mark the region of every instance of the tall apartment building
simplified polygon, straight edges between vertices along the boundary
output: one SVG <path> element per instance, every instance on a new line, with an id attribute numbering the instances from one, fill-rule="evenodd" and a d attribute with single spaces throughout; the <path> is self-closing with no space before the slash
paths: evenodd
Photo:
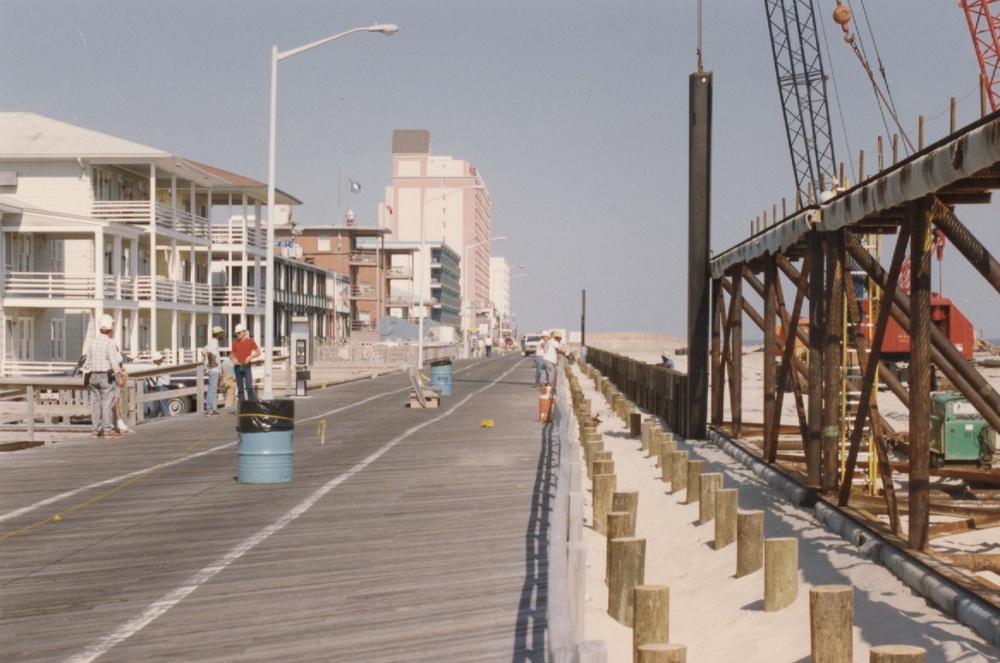
<path id="1" fill-rule="evenodd" d="M 490 305 L 490 206 L 489 193 L 477 169 L 466 161 L 446 156 L 431 155 L 429 130 L 395 130 L 392 142 L 393 184 L 385 189 L 385 206 L 382 216 L 393 240 L 421 243 L 435 242 L 435 246 L 447 247 L 460 258 L 461 326 L 466 329 L 476 326 L 474 311 Z M 433 299 L 431 271 L 432 251 L 425 250 L 417 253 L 413 269 L 423 270 L 425 287 L 414 298 L 421 302 Z M 425 309 L 424 315 L 431 319 L 433 311 Z M 414 284 L 419 290 L 420 278 L 415 278 Z"/>

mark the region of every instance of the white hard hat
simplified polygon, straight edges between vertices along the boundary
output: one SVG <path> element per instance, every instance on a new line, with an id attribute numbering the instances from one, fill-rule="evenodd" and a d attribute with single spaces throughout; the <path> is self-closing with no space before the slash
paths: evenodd
<path id="1" fill-rule="evenodd" d="M 99 328 L 102 330 L 109 330 L 114 328 L 114 320 L 112 316 L 105 314 L 100 317 Z"/>
<path id="2" fill-rule="evenodd" d="M 158 351 L 154 351 L 151 355 L 151 361 L 156 362 L 156 361 L 160 361 L 164 359 L 164 357 L 162 353 Z"/>
<path id="3" fill-rule="evenodd" d="M 235 333 L 243 332 L 247 331 L 246 325 L 242 323 L 238 323 L 240 324 L 237 324 L 234 330 Z"/>

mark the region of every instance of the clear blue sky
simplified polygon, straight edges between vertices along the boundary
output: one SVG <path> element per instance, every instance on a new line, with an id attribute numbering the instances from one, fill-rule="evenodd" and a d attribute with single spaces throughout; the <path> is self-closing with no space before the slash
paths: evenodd
<path id="1" fill-rule="evenodd" d="M 0 97 L 4 111 L 27 111 L 77 124 L 266 181 L 270 46 L 285 50 L 356 27 L 377 23 L 399 24 L 397 36 L 358 33 L 285 61 L 279 66 L 277 185 L 305 202 L 294 214 L 301 224 L 329 224 L 343 217 L 347 177 L 363 185 L 351 202 L 361 224 L 374 225 L 376 207 L 391 179 L 391 138 L 393 129 L 428 129 L 433 153 L 467 160 L 480 169 L 492 195 L 493 234 L 509 237 L 493 249 L 529 275 L 512 283 L 512 306 L 522 331 L 546 327 L 579 328 L 581 292 L 587 290 L 587 330 L 686 333 L 687 151 L 688 77 L 697 70 L 697 2 L 550 0 L 523 1 L 311 0 L 50 0 L 39 2 L 0 0 Z M 717 253 L 748 237 L 750 220 L 792 194 L 794 184 L 776 86 L 763 0 L 705 2 L 703 21 L 704 68 L 714 74 L 712 246 Z M 959 125 L 978 117 L 977 65 L 963 13 L 955 1 L 913 0 L 905 3 L 868 1 L 868 19 L 877 45 L 904 127 L 913 132 L 920 114 L 928 117 L 928 143 L 947 133 L 949 97 L 960 98 Z M 817 1 L 835 83 L 830 90 L 838 160 L 855 159 L 862 148 L 871 171 L 877 135 L 885 132 L 864 73 L 829 17 L 836 2 Z M 943 288 L 989 336 L 1000 337 L 999 299 L 949 246 L 942 270 Z M 1000 253 L 991 207 L 957 211 L 995 254 Z M 860 2 L 852 3 L 867 38 Z"/>

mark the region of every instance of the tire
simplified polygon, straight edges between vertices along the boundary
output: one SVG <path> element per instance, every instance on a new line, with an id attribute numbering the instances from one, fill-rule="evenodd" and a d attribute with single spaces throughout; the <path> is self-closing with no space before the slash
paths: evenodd
<path id="1" fill-rule="evenodd" d="M 192 409 L 189 398 L 185 397 L 174 397 L 167 400 L 168 409 L 171 415 L 178 415 L 187 413 L 192 411 Z"/>

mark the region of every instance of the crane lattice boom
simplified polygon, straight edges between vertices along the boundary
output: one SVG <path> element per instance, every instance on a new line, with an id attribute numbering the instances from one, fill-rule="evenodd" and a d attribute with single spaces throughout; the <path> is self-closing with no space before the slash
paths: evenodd
<path id="1" fill-rule="evenodd" d="M 1000 17 L 997 10 L 1000 9 L 1000 0 L 961 0 L 960 5 L 965 11 L 973 42 L 979 62 L 991 108 L 995 112 L 1000 104 L 1000 78 L 997 74 L 1000 67 Z"/>

